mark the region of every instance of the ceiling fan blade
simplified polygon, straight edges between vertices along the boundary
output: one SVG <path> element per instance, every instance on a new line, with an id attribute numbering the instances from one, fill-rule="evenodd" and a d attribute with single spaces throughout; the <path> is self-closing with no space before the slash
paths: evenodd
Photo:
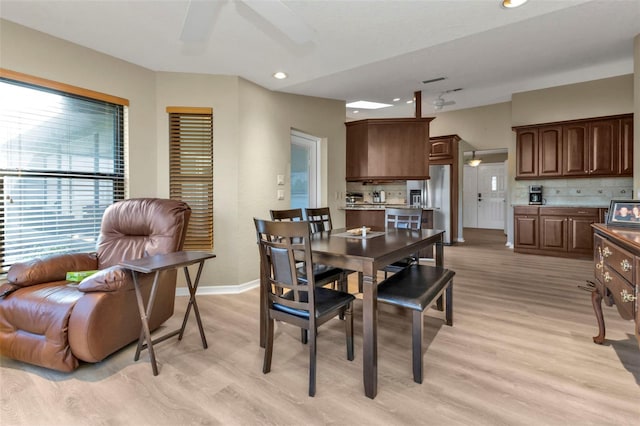
<path id="1" fill-rule="evenodd" d="M 184 20 L 180 37 L 181 41 L 187 43 L 194 43 L 203 42 L 207 40 L 212 29 L 215 20 L 221 7 L 224 2 L 216 1 L 190 0 L 188 6 L 186 15 Z"/>
<path id="2" fill-rule="evenodd" d="M 292 10 L 279 0 L 272 0 L 268 1 L 262 0 L 242 0 L 243 3 L 268 22 L 290 39 L 299 44 L 303 44 L 312 41 L 315 36 L 315 31 L 298 17 Z"/>

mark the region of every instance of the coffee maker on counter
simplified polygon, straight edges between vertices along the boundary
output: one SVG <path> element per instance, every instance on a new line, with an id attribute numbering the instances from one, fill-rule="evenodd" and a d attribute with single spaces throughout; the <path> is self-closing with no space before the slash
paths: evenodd
<path id="1" fill-rule="evenodd" d="M 529 205 L 542 205 L 543 203 L 542 192 L 542 186 L 540 185 L 533 185 L 529 186 Z"/>

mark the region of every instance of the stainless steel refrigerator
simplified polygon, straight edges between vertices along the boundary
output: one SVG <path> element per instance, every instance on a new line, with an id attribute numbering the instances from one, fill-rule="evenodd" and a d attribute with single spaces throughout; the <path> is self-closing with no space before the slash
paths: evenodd
<path id="1" fill-rule="evenodd" d="M 411 194 L 420 194 L 420 206 L 424 208 L 429 208 L 433 209 L 434 219 L 434 229 L 441 229 L 445 230 L 444 239 L 445 244 L 451 244 L 451 190 L 450 186 L 451 178 L 451 165 L 429 165 L 430 180 L 407 181 L 407 188 L 408 204 L 413 206 L 416 202 L 415 197 L 411 197 Z"/>

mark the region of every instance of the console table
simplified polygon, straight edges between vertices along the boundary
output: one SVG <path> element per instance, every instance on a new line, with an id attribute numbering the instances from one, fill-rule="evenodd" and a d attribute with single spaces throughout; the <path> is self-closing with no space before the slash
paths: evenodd
<path id="1" fill-rule="evenodd" d="M 208 259 L 215 257 L 213 253 L 194 251 L 182 251 L 171 253 L 151 256 L 120 262 L 121 267 L 131 270 L 142 324 L 142 328 L 134 360 L 138 361 L 142 350 L 148 348 L 154 377 L 158 375 L 158 371 L 153 344 L 158 343 L 176 335 L 181 341 L 192 306 L 193 308 L 204 349 L 208 348 L 196 300 L 196 293 L 204 263 Z M 153 308 L 160 271 L 183 267 L 190 296 L 189 302 L 183 320 L 181 328 L 152 340 L 148 320 Z M 155 273 L 152 287 L 146 309 L 144 305 L 141 289 L 137 277 L 137 273 Z M 195 281 L 192 281 L 187 267 L 197 263 L 199 264 Z"/>
<path id="2" fill-rule="evenodd" d="M 592 302 L 599 328 L 599 334 L 593 338 L 595 343 L 602 344 L 605 338 L 605 327 L 602 309 L 602 300 L 608 306 L 615 305 L 620 316 L 624 319 L 635 321 L 635 333 L 640 345 L 640 302 L 638 298 L 640 291 L 640 231 L 629 228 L 613 227 L 602 224 L 593 224 L 594 234 L 594 270 L 596 287 L 592 294 Z"/>

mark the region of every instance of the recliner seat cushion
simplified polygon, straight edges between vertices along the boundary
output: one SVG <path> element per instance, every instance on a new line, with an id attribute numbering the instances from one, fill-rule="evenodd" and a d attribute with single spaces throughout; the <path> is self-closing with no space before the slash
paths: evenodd
<path id="1" fill-rule="evenodd" d="M 22 288 L 16 291 L 1 302 L 3 315 L 0 315 L 0 353 L 11 358 L 17 359 L 37 365 L 46 365 L 50 368 L 67 372 L 72 371 L 78 367 L 78 361 L 72 352 L 68 342 L 68 321 L 74 306 L 79 298 L 83 296 L 82 292 L 77 291 L 76 286 L 63 281 L 36 285 Z"/>

